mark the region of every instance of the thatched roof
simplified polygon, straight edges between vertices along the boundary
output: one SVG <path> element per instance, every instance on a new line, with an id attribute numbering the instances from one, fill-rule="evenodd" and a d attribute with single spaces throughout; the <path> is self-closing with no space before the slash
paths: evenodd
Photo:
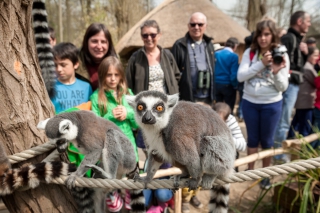
<path id="1" fill-rule="evenodd" d="M 170 48 L 178 38 L 180 38 L 184 36 L 188 30 L 187 25 L 191 14 L 195 12 L 203 12 L 207 17 L 207 23 L 206 35 L 214 38 L 214 42 L 223 43 L 230 37 L 236 37 L 241 42 L 245 41 L 243 39 L 251 33 L 235 21 L 229 16 L 225 14 L 221 11 L 208 0 L 165 0 L 164 2 L 154 9 L 144 17 L 120 39 L 116 46 L 117 53 L 121 56 L 127 56 L 133 52 L 134 50 L 144 45 L 140 35 L 140 25 L 146 20 L 153 19 L 157 21 L 160 27 L 162 34 L 159 45 L 165 48 Z"/>

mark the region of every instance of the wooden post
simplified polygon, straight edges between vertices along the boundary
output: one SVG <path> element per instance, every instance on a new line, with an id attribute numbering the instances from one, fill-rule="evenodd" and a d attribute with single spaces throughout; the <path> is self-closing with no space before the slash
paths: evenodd
<path id="1" fill-rule="evenodd" d="M 179 190 L 175 192 L 174 197 L 174 213 L 181 213 L 182 199 L 182 189 L 180 188 Z"/>

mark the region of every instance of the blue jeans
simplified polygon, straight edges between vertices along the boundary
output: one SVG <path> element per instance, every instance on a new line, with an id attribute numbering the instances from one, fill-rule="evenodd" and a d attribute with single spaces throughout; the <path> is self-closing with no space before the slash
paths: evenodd
<path id="1" fill-rule="evenodd" d="M 154 195 L 158 202 L 164 203 L 169 201 L 172 198 L 173 194 L 171 190 L 169 189 L 158 189 L 154 190 L 148 189 L 144 189 L 143 192 L 145 199 L 145 205 L 147 208 L 150 204 L 152 200 L 153 196 Z"/>
<path id="2" fill-rule="evenodd" d="M 238 84 L 239 98 L 239 105 L 237 115 L 239 118 L 243 119 L 242 103 L 243 97 L 242 99 L 243 95 L 244 83 L 242 82 Z"/>
<path id="3" fill-rule="evenodd" d="M 295 115 L 291 123 L 291 125 L 288 134 L 288 139 L 295 138 L 295 133 L 296 131 L 303 136 L 307 136 L 313 133 L 312 129 L 313 121 L 313 110 L 312 108 L 310 109 L 296 109 Z"/>
<path id="4" fill-rule="evenodd" d="M 292 84 L 290 83 L 287 89 L 283 94 L 283 97 L 282 112 L 280 120 L 277 125 L 276 131 L 274 137 L 274 148 L 278 148 L 282 146 L 282 141 L 284 141 L 287 137 L 287 133 L 290 127 L 290 120 L 292 112 L 293 109 L 296 101 L 299 90 L 299 85 Z M 277 155 L 279 156 L 274 156 L 275 159 L 281 159 L 283 155 Z"/>
<path id="5" fill-rule="evenodd" d="M 314 115 L 314 126 L 320 130 L 320 109 L 316 108 L 315 107 L 313 111 Z M 320 144 L 320 141 L 318 140 L 315 141 L 309 144 L 314 148 L 319 148 Z"/>
<path id="6" fill-rule="evenodd" d="M 231 110 L 231 114 L 233 114 L 234 104 L 235 106 L 236 94 L 236 90 L 232 85 L 226 84 L 220 84 L 216 83 L 215 87 L 216 91 L 216 102 L 224 102 L 230 106 Z"/>
<path id="7" fill-rule="evenodd" d="M 244 120 L 246 125 L 248 138 L 248 143 L 247 144 L 249 148 L 257 148 L 261 144 L 262 149 L 267 149 L 273 147 L 273 136 L 275 131 L 276 125 L 280 118 L 281 112 L 282 101 L 277 102 L 268 104 L 258 104 L 252 103 L 244 99 L 243 100 L 243 112 Z"/>

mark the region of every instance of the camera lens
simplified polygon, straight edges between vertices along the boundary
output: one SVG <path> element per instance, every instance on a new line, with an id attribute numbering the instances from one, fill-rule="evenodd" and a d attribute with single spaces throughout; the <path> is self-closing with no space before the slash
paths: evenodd
<path id="1" fill-rule="evenodd" d="M 277 65 L 279 65 L 283 62 L 283 58 L 281 54 L 275 54 L 273 57 L 273 63 Z"/>

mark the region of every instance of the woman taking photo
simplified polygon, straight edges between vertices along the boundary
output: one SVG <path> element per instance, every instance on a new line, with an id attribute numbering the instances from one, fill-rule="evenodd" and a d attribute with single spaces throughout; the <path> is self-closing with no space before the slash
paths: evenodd
<path id="1" fill-rule="evenodd" d="M 100 64 L 103 59 L 109 56 L 113 56 L 117 57 L 113 44 L 110 32 L 105 26 L 104 24 L 98 23 L 92 23 L 87 29 L 84 36 L 82 46 L 80 50 L 80 54 L 81 66 L 77 70 L 76 74 L 78 78 L 90 82 L 92 87 L 93 91 L 98 88 L 98 68 Z"/>
<path id="2" fill-rule="evenodd" d="M 237 77 L 240 82 L 245 82 L 244 87 L 243 102 L 242 104 L 243 114 L 247 130 L 248 140 L 248 155 L 258 152 L 259 144 L 263 150 L 273 148 L 273 138 L 277 124 L 281 116 L 282 104 L 282 92 L 286 90 L 288 86 L 289 62 L 288 55 L 284 52 L 280 58 L 280 62 L 274 61 L 271 52 L 278 48 L 286 50 L 284 46 L 280 46 L 275 23 L 270 20 L 263 20 L 257 24 L 256 29 L 251 47 L 245 51 L 238 71 Z M 260 182 L 260 187 L 265 189 L 270 187 L 270 180 L 266 178 Z M 263 167 L 269 166 L 271 161 L 271 157 L 263 158 Z M 249 170 L 254 169 L 254 162 L 248 165 Z"/>

